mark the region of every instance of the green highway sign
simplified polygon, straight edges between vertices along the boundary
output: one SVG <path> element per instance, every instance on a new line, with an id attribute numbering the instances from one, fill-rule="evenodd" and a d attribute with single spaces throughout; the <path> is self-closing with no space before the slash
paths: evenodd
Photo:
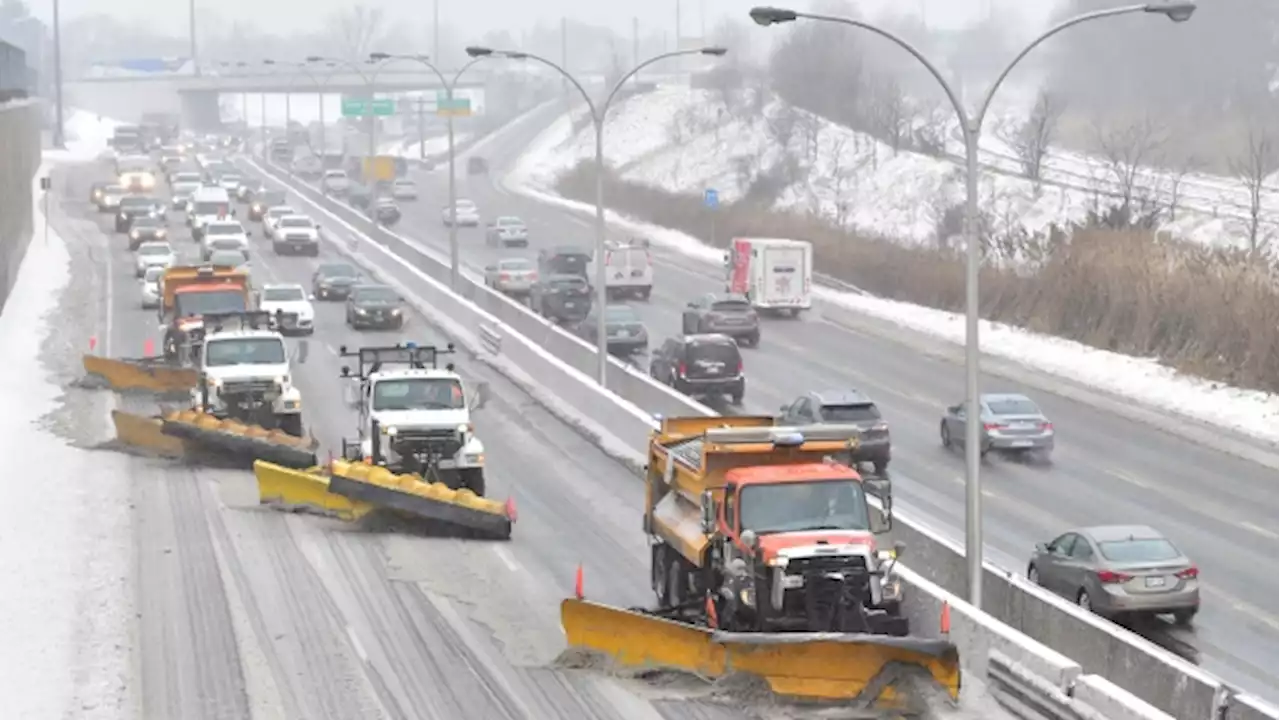
<path id="1" fill-rule="evenodd" d="M 378 116 L 389 116 L 395 113 L 395 100 L 388 98 L 370 99 L 350 98 L 343 98 L 341 108 L 343 117 L 359 117 L 371 115 Z"/>
<path id="2" fill-rule="evenodd" d="M 446 95 L 442 94 L 437 96 L 437 103 L 436 116 L 471 116 L 471 110 L 470 99 L 466 98 L 454 98 L 451 102 Z"/>

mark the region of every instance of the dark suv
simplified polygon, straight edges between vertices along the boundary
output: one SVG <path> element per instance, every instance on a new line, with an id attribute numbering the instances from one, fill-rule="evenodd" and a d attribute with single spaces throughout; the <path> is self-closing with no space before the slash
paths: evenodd
<path id="1" fill-rule="evenodd" d="M 165 210 L 164 204 L 155 198 L 146 196 L 127 196 L 121 199 L 115 220 L 115 232 L 127 232 L 131 228 L 133 220 L 139 217 L 159 217 Z"/>
<path id="2" fill-rule="evenodd" d="M 682 332 L 686 334 L 703 333 L 716 333 L 726 335 L 739 341 L 750 347 L 758 346 L 760 338 L 759 320 L 755 310 L 743 295 L 720 295 L 709 293 L 689 302 L 682 314 Z"/>
<path id="3" fill-rule="evenodd" d="M 737 343 L 729 336 L 718 334 L 700 334 L 668 339 L 653 353 L 650 364 L 650 375 L 657 380 L 690 397 L 701 398 L 728 396 L 734 405 L 742 405 L 746 381 L 742 359 Z"/>
<path id="4" fill-rule="evenodd" d="M 554 274 L 545 276 L 540 273 L 538 281 L 532 286 L 530 294 L 530 304 L 534 311 L 543 316 L 564 324 L 577 323 L 586 318 L 592 307 L 591 289 L 583 277 L 576 275 Z"/>
<path id="5" fill-rule="evenodd" d="M 592 257 L 591 252 L 574 246 L 558 246 L 541 250 L 538 255 L 538 271 L 540 277 L 549 277 L 555 275 L 573 275 L 581 277 L 589 283 L 588 270 Z"/>
<path id="6" fill-rule="evenodd" d="M 827 423 L 858 426 L 861 431 L 859 447 L 853 454 L 851 461 L 871 463 L 877 475 L 884 475 L 891 458 L 891 445 L 889 427 L 875 403 L 865 394 L 856 390 L 810 391 L 788 405 L 782 406 L 778 424 L 790 426 L 801 426 Z"/>

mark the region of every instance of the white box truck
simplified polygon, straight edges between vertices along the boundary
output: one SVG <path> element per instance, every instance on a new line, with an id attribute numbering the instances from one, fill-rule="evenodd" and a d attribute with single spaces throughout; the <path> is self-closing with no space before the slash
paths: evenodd
<path id="1" fill-rule="evenodd" d="M 806 241 L 776 238 L 734 238 L 725 257 L 727 293 L 743 295 L 759 311 L 797 316 L 801 310 L 810 309 L 812 302 L 812 271 L 813 251 L 812 244 Z"/>

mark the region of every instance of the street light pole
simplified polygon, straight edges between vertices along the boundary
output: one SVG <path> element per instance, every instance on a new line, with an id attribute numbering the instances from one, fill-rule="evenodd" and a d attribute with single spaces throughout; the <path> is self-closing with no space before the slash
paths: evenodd
<path id="1" fill-rule="evenodd" d="M 62 63 L 61 34 L 60 27 L 60 0 L 53 0 L 54 68 L 55 98 L 55 125 L 52 139 L 54 148 L 65 149 L 64 103 L 63 98 Z"/>
<path id="2" fill-rule="evenodd" d="M 958 94 L 942 73 L 921 51 L 899 36 L 869 23 L 850 18 L 800 12 L 783 8 L 755 7 L 748 14 L 759 25 L 766 26 L 794 21 L 800 18 L 843 24 L 870 31 L 898 45 L 917 59 L 939 83 L 958 116 L 965 146 L 966 166 L 966 202 L 964 220 L 964 232 L 966 240 L 966 344 L 965 349 L 966 383 L 965 422 L 966 508 L 966 552 L 968 596 L 969 603 L 981 609 L 983 568 L 980 424 L 980 391 L 980 346 L 979 342 L 981 245 L 978 233 L 978 153 L 981 128 L 996 91 L 1018 63 L 1038 45 L 1062 31 L 1087 21 L 1140 12 L 1162 14 L 1175 22 L 1185 22 L 1195 10 L 1195 3 L 1173 1 L 1130 5 L 1081 14 L 1051 27 L 1017 53 L 986 91 L 975 113 L 971 115 L 967 112 Z"/>
<path id="3" fill-rule="evenodd" d="M 365 74 L 357 63 L 351 60 L 340 58 L 317 56 L 309 56 L 304 60 L 308 63 L 316 63 L 321 62 L 328 63 L 331 67 L 335 65 L 341 65 L 354 71 L 364 82 L 368 91 L 368 122 L 367 137 L 369 145 L 366 157 L 376 155 L 376 119 L 373 115 L 373 107 L 374 87 L 377 75 L 376 67 L 371 76 Z"/>
<path id="4" fill-rule="evenodd" d="M 608 110 L 618 93 L 632 77 L 650 65 L 671 58 L 696 55 L 719 57 L 727 52 L 725 48 L 709 47 L 663 53 L 639 63 L 620 78 L 610 90 L 602 104 L 597 107 L 584 87 L 566 69 L 545 57 L 525 52 L 477 47 L 470 47 L 466 52 L 473 57 L 499 56 L 511 59 L 536 61 L 557 72 L 578 90 L 587 105 L 595 130 L 595 201 L 596 206 L 594 255 L 597 316 L 596 338 L 597 342 L 597 381 L 603 387 L 607 387 L 608 354 L 607 349 L 607 331 L 604 312 L 608 298 L 606 284 L 607 276 L 605 262 L 606 231 L 604 197 L 604 181 L 605 167 L 603 133 Z"/>
<path id="5" fill-rule="evenodd" d="M 460 286 L 460 251 L 457 232 L 457 203 L 454 110 L 455 88 L 464 72 L 473 65 L 487 57 L 485 54 L 473 55 L 473 59 L 461 67 L 450 80 L 425 56 L 393 55 L 375 52 L 370 54 L 370 62 L 388 62 L 398 60 L 406 60 L 420 63 L 436 76 L 446 91 L 446 101 L 450 107 L 446 114 L 448 149 L 448 167 L 449 171 L 448 192 L 450 218 L 449 229 L 450 263 L 450 288 L 458 293 Z M 420 144 L 420 155 L 425 153 Z"/>

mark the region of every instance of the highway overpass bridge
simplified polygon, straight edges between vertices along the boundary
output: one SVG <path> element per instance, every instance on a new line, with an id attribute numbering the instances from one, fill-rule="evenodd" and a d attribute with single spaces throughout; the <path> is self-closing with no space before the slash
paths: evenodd
<path id="1" fill-rule="evenodd" d="M 277 64 L 258 70 L 247 68 L 199 75 L 153 74 L 83 78 L 64 82 L 65 102 L 70 106 L 124 121 L 136 120 L 148 112 L 180 113 L 186 127 L 211 130 L 220 127 L 219 99 L 224 95 L 259 94 L 282 95 L 313 95 L 318 92 L 363 96 L 441 90 L 440 78 L 423 68 L 406 67 L 412 63 L 406 62 L 386 66 L 361 68 L 360 72 L 342 68 L 333 69 L 320 64 L 301 67 Z M 559 82 L 556 76 L 539 68 L 537 72 L 520 66 L 499 66 L 500 60 L 469 67 L 459 82 L 458 89 L 485 89 L 486 105 L 501 103 L 503 96 L 528 87 Z M 597 85 L 603 81 L 603 73 L 585 72 L 577 76 L 584 85 Z M 452 79 L 457 70 L 441 68 L 446 77 Z"/>

